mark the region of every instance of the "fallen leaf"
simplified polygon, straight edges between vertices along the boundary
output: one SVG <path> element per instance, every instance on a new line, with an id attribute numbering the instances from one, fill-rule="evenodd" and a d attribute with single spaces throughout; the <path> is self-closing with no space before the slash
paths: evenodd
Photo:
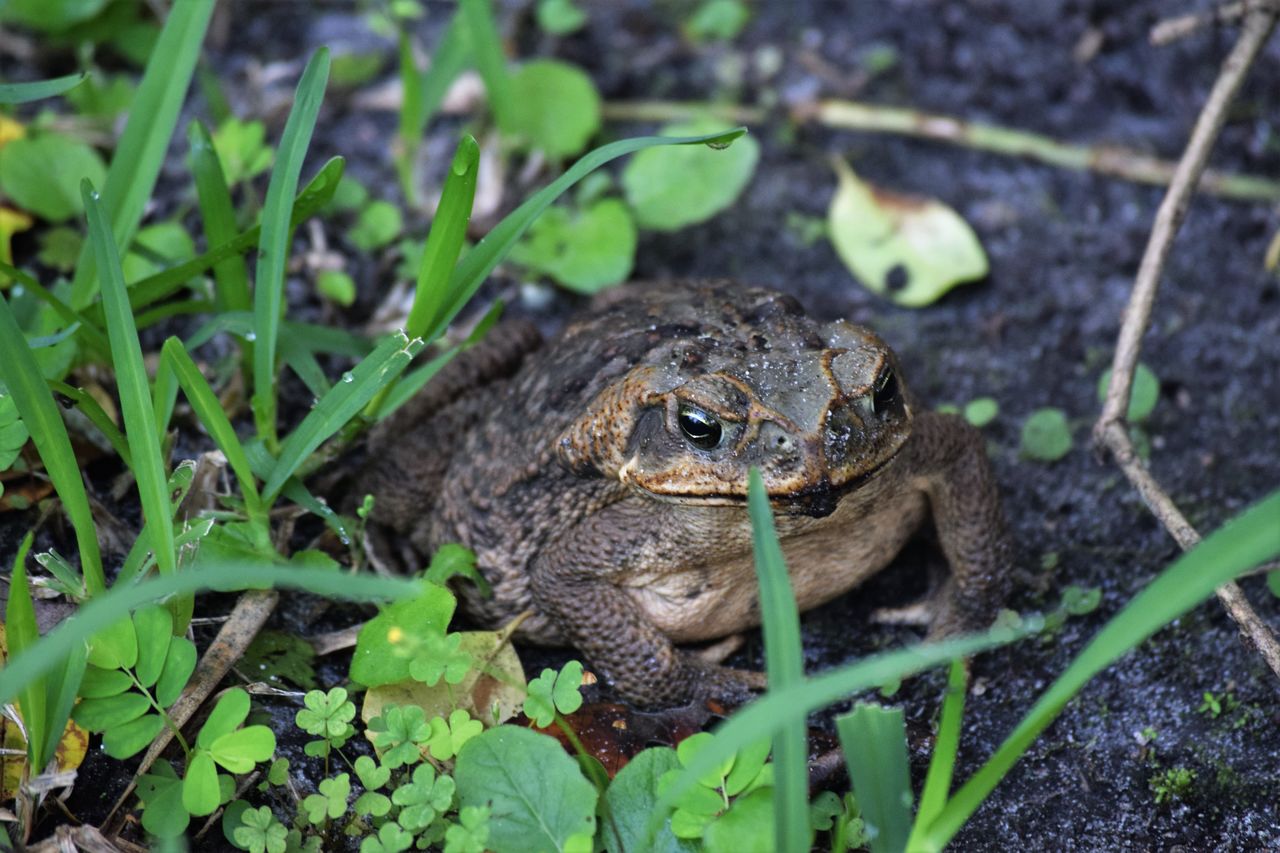
<path id="1" fill-rule="evenodd" d="M 867 288 L 907 307 L 918 307 L 932 303 L 956 285 L 983 278 L 988 272 L 988 260 L 974 231 L 955 211 L 935 199 L 896 193 L 861 180 L 843 160 L 835 159 L 833 163 L 840 183 L 828 211 L 828 230 L 839 257 Z"/>

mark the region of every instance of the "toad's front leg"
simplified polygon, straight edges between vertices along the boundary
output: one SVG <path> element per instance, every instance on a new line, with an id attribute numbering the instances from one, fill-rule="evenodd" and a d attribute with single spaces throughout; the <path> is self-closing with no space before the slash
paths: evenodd
<path id="1" fill-rule="evenodd" d="M 590 666 L 627 699 L 648 707 L 679 705 L 694 700 L 713 698 L 736 704 L 750 699 L 752 689 L 763 688 L 763 675 L 724 667 L 677 648 L 640 607 L 628 591 L 616 583 L 625 570 L 627 558 L 653 542 L 653 534 L 613 524 L 618 514 L 605 511 L 576 526 L 571 534 L 543 548 L 530 568 L 530 585 L 536 608 L 555 623 L 567 641 L 582 652 Z"/>

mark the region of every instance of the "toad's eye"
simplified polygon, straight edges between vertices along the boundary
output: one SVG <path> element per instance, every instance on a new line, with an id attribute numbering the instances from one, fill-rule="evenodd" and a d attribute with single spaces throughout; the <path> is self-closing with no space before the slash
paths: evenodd
<path id="1" fill-rule="evenodd" d="M 682 405 L 679 410 L 678 417 L 679 426 L 690 444 L 699 449 L 710 450 L 718 446 L 722 440 L 723 430 L 719 422 L 709 413 L 699 408 L 689 405 Z"/>
<path id="2" fill-rule="evenodd" d="M 900 391 L 896 375 L 892 367 L 886 366 L 877 377 L 872 400 L 873 411 L 878 414 L 885 414 L 898 403 Z"/>

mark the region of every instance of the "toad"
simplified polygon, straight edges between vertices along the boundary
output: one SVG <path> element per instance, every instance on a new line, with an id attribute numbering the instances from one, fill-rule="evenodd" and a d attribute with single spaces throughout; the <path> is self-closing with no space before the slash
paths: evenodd
<path id="1" fill-rule="evenodd" d="M 1002 593 L 1010 558 L 997 491 L 980 433 L 959 417 L 922 410 L 904 382 L 895 354 L 873 331 L 848 322 L 811 320 L 791 296 L 729 282 L 633 285 L 607 292 L 545 345 L 526 324 L 506 323 L 448 365 L 432 384 L 370 433 L 368 462 L 355 488 L 375 495 L 374 520 L 423 558 L 448 541 L 473 549 L 493 596 L 462 590 L 464 606 L 481 622 L 495 627 L 530 609 L 517 635 L 536 643 L 574 646 L 621 695 L 641 705 L 660 706 L 713 697 L 738 702 L 756 679 L 680 647 L 737 633 L 759 623 L 751 528 L 746 506 L 748 474 L 753 466 L 762 473 L 799 608 L 813 608 L 861 584 L 889 563 L 912 534 L 931 517 L 951 572 L 927 600 L 934 636 L 988 623 Z"/>

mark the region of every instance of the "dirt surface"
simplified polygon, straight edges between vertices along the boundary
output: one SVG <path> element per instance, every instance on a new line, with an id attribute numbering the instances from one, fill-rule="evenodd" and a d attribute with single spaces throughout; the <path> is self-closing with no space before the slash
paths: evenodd
<path id="1" fill-rule="evenodd" d="M 1236 31 L 1212 26 L 1168 47 L 1150 47 L 1146 33 L 1160 16 L 1208 8 L 1208 2 L 1015 1 L 757 2 L 754 20 L 732 45 L 695 49 L 680 39 L 673 21 L 678 3 L 587 3 L 589 28 L 564 40 L 540 36 L 525 11 L 509 6 L 503 26 L 522 56 L 553 54 L 586 66 L 609 101 L 722 99 L 782 105 L 773 118 L 750 129 L 764 147 L 757 174 L 737 206 L 707 223 L 672 233 L 642 233 L 636 277 L 729 276 L 794 292 L 816 315 L 844 316 L 873 325 L 899 350 L 914 388 L 934 404 L 994 396 L 1001 414 L 985 429 L 1025 573 L 1009 605 L 1023 612 L 1051 609 L 1067 584 L 1102 588 L 1101 605 L 1055 635 L 979 658 L 962 737 L 958 780 L 975 770 L 1100 627 L 1178 553 L 1114 467 L 1097 462 L 1088 445 L 1099 375 L 1109 362 L 1119 319 L 1162 190 L 931 143 L 790 125 L 784 109 L 820 97 L 849 97 L 1025 128 L 1075 143 L 1118 143 L 1175 158 Z M 1214 601 L 1195 610 L 1094 680 L 1032 748 L 955 840 L 955 849 L 1256 849 L 1280 846 L 1280 687 Z M 1154 472 L 1202 533 L 1280 485 L 1280 287 L 1262 268 L 1263 251 L 1280 220 L 1270 205 L 1197 199 L 1173 252 L 1142 357 L 1161 379 L 1161 398 L 1147 425 Z M 952 205 L 975 227 L 991 259 L 991 275 L 921 310 L 900 309 L 857 285 L 825 239 L 808 244 L 787 221 L 792 214 L 823 218 L 836 182 L 827 159 L 844 155 L 864 177 L 898 190 L 934 196 Z M 359 16 L 346 5 L 229 3 L 236 31 L 209 55 L 240 113 L 269 116 L 277 137 L 288 94 L 307 54 L 318 45 L 394 48 L 363 32 Z M 864 588 L 807 616 L 803 622 L 810 667 L 827 666 L 912 639 L 912 630 L 869 625 L 874 608 L 903 604 L 923 590 L 926 570 L 942 558 L 927 544 L 910 548 L 890 571 Z M 1212 159 L 1217 167 L 1274 176 L 1280 172 L 1280 38 L 1255 67 Z M 378 194 L 396 194 L 387 141 L 394 132 L 395 114 L 361 111 L 338 95 L 329 99 L 305 174 L 334 153 Z M 1028 413 L 1043 406 L 1061 407 L 1071 420 L 1076 446 L 1053 465 L 1018 458 L 1019 430 Z M 914 757 L 923 766 L 942 681 L 935 676 L 908 683 L 894 699 L 906 709 Z M 388 264 L 367 258 L 355 264 L 363 298 L 346 323 L 364 319 L 386 278 Z M 1150 779 L 1175 767 L 1195 771 L 1183 795 L 1157 805 Z M 1242 584 L 1265 620 L 1280 626 L 1280 602 L 1255 577 Z M 426 150 L 442 165 L 456 139 L 457 119 L 434 124 Z M 876 45 L 893 47 L 897 64 L 866 80 L 860 64 Z M 553 326 L 573 302 L 561 297 L 536 312 Z M 777 49 L 783 62 L 773 76 L 758 73 L 760 52 Z M 1233 698 L 1217 717 L 1200 709 L 1204 692 Z M 651 131 L 653 126 L 610 123 L 610 138 Z M 0 530 L 0 562 L 11 557 L 12 541 Z M 756 636 L 737 662 L 759 660 Z M 426 35 L 439 31 L 437 14 L 422 25 Z M 1150 727 L 1157 737 L 1144 747 L 1137 735 Z M 725 80 L 739 59 L 746 74 Z"/>

